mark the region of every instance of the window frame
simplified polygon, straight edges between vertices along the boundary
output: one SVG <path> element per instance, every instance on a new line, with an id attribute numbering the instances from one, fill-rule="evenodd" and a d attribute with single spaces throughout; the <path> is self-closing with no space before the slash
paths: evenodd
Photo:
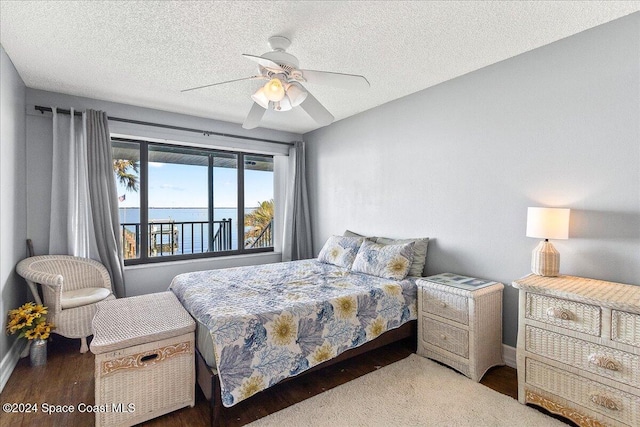
<path id="1" fill-rule="evenodd" d="M 273 159 L 275 155 L 253 153 L 236 150 L 228 150 L 167 143 L 152 142 L 142 139 L 119 137 L 111 136 L 111 142 L 122 142 L 139 144 L 140 163 L 139 167 L 140 225 L 140 237 L 139 258 L 124 259 L 124 266 L 141 265 L 178 261 L 213 258 L 237 255 L 245 255 L 259 253 L 274 252 L 274 240 L 271 247 L 251 248 L 245 248 L 243 243 L 245 235 L 244 224 L 245 195 L 244 182 L 245 168 L 244 159 L 246 155 L 253 156 L 260 156 Z M 224 251 L 214 251 L 198 253 L 171 255 L 149 256 L 149 243 L 148 192 L 149 150 L 150 146 L 171 147 L 182 149 L 193 149 L 215 155 L 219 153 L 237 155 L 237 213 L 236 230 L 238 237 L 238 248 Z M 209 229 L 213 229 L 212 223 L 215 206 L 213 206 L 213 166 L 212 157 L 209 155 L 208 176 L 208 193 L 209 213 L 208 217 Z M 274 192 L 276 180 L 274 176 Z"/>

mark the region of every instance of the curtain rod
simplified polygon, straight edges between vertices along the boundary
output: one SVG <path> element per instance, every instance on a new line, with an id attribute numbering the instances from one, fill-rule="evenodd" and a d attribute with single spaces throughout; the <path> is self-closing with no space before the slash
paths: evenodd
<path id="1" fill-rule="evenodd" d="M 255 141 L 272 143 L 284 145 L 293 146 L 293 143 L 281 141 L 252 137 L 237 135 L 197 129 L 155 123 L 135 120 L 115 117 L 108 116 L 109 120 L 127 123 L 137 124 L 150 126 L 168 129 L 199 133 L 205 136 L 209 136 L 213 135 L 232 138 Z M 34 109 L 44 114 L 44 112 L 52 112 L 52 108 L 35 105 Z M 57 109 L 57 113 L 70 115 L 72 111 L 64 109 Z M 73 115 L 82 116 L 81 112 L 76 111 Z"/>

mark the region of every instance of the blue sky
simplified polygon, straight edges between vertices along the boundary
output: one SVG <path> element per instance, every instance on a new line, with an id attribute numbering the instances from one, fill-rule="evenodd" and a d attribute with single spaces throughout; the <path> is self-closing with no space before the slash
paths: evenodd
<path id="1" fill-rule="evenodd" d="M 197 208 L 207 207 L 207 167 L 164 163 L 155 163 L 149 162 L 149 207 L 180 207 Z M 214 168 L 214 207 L 218 208 L 237 207 L 237 170 L 229 168 Z M 246 170 L 245 175 L 245 207 L 256 207 L 258 202 L 273 198 L 273 172 Z M 117 188 L 118 196 L 126 195 L 125 202 L 120 202 L 119 207 L 140 207 L 139 193 L 128 191 L 119 182 Z"/>

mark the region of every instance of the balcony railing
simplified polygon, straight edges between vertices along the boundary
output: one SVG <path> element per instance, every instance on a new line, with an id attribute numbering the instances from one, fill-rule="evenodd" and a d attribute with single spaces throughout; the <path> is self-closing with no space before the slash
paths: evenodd
<path id="1" fill-rule="evenodd" d="M 253 241 L 249 240 L 245 241 L 245 247 L 249 249 L 269 247 L 273 246 L 272 233 L 272 220 Z"/>
<path id="2" fill-rule="evenodd" d="M 233 247 L 234 234 L 231 219 L 224 219 L 213 222 L 214 232 L 210 238 L 208 221 L 188 221 L 154 220 L 150 221 L 147 232 L 148 238 L 148 257 L 196 254 L 209 252 L 232 251 Z M 141 223 L 121 223 L 121 237 L 123 248 L 124 260 L 140 258 Z M 255 239 L 246 239 L 244 245 L 245 249 L 269 248 L 273 246 L 272 223 L 269 223 Z"/>
<path id="3" fill-rule="evenodd" d="M 208 221 L 186 221 L 156 220 L 150 221 L 148 230 L 148 255 L 152 257 L 172 255 L 193 254 L 208 252 L 230 251 L 233 247 L 232 228 L 232 219 L 223 219 L 213 222 L 214 232 L 210 237 Z M 124 259 L 134 259 L 140 257 L 141 223 L 120 223 L 123 248 Z"/>

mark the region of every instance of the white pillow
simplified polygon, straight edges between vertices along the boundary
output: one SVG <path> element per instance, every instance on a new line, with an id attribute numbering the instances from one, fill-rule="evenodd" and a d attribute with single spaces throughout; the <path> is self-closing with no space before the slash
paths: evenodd
<path id="1" fill-rule="evenodd" d="M 393 239 L 382 237 L 377 237 L 376 243 L 387 245 L 394 245 L 415 242 L 415 245 L 413 249 L 413 261 L 408 274 L 410 276 L 414 276 L 419 277 L 423 276 L 423 273 L 426 262 L 427 249 L 429 238 L 401 239 Z"/>
<path id="2" fill-rule="evenodd" d="M 343 236 L 348 237 L 362 237 L 373 242 L 375 242 L 377 238 L 378 237 L 370 236 L 365 236 L 354 232 L 349 230 L 345 230 L 345 231 L 343 234 Z"/>
<path id="3" fill-rule="evenodd" d="M 350 268 L 364 239 L 363 237 L 355 237 L 331 236 L 326 242 L 320 252 L 318 257 L 318 261 L 325 263 L 336 265 L 341 267 Z"/>
<path id="4" fill-rule="evenodd" d="M 391 245 L 385 245 L 371 242 L 365 240 L 362 244 L 353 263 L 352 271 L 359 272 L 388 279 L 401 280 L 407 276 L 412 263 L 415 242 L 410 242 L 405 244 Z"/>

